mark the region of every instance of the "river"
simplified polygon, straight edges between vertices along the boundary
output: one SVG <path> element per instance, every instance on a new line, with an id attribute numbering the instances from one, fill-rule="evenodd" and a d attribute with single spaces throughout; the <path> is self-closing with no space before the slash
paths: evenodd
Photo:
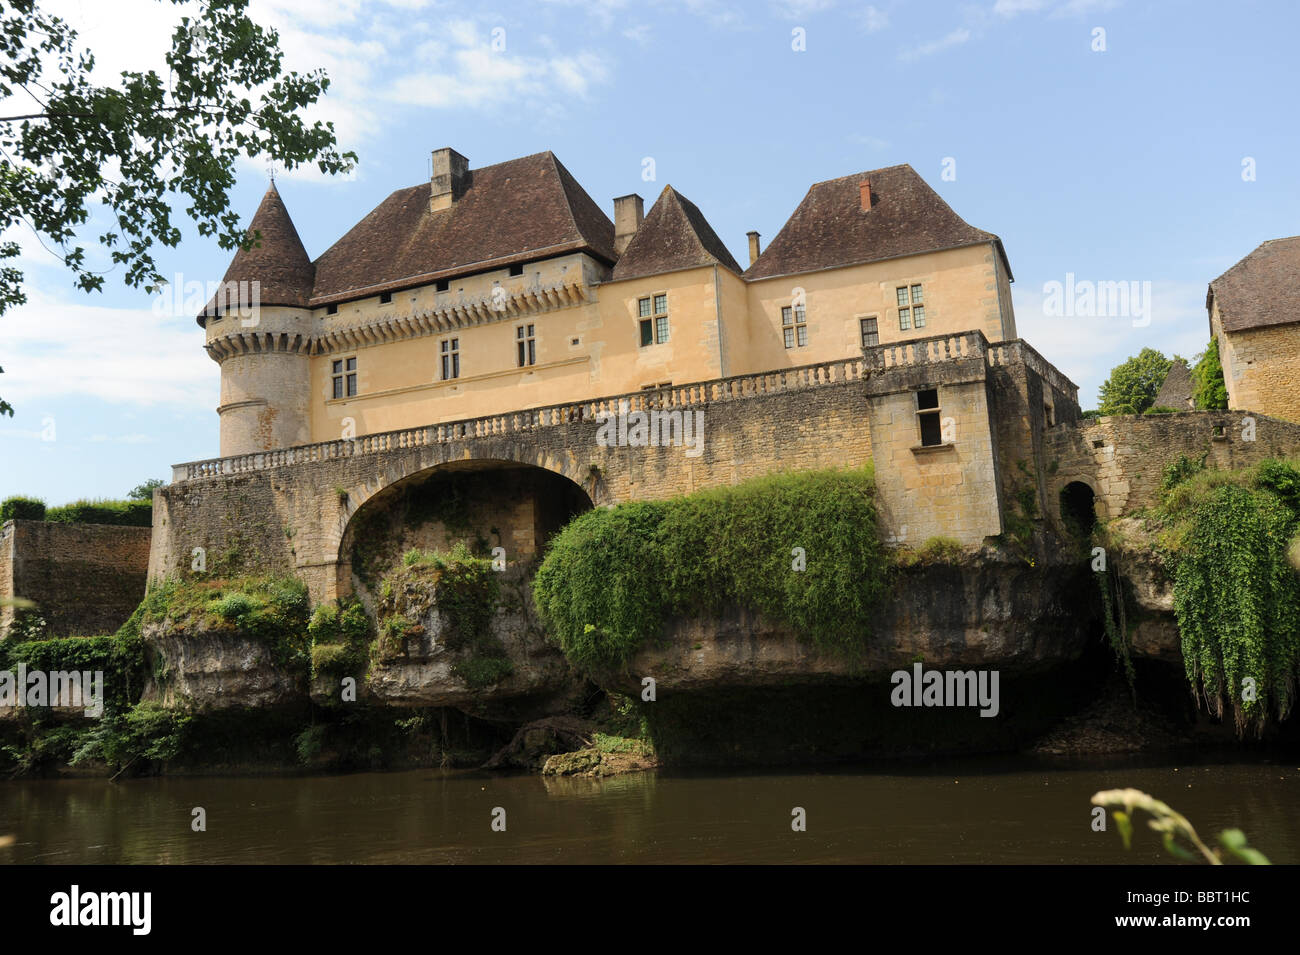
<path id="1" fill-rule="evenodd" d="M 1238 827 L 1275 863 L 1300 863 L 1300 770 L 1295 763 L 1253 761 L 1225 763 L 1045 762 L 985 759 L 759 773 L 645 773 L 598 780 L 431 770 L 327 776 L 13 780 L 0 783 L 0 836 L 15 836 L 0 852 L 1 863 L 1090 863 L 1164 861 L 1157 838 L 1139 822 L 1133 852 L 1124 853 L 1117 831 L 1093 832 L 1089 798 L 1097 789 L 1134 787 L 1148 791 L 1188 817 L 1207 842 L 1222 828 Z M 792 809 L 806 810 L 807 831 L 791 831 Z M 195 806 L 206 811 L 206 832 L 190 828 Z M 505 832 L 491 828 L 496 808 L 505 809 Z"/>

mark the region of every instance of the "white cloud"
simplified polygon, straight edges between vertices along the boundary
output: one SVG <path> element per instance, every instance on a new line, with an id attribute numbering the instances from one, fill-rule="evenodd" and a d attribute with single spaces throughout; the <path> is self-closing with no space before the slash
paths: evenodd
<path id="1" fill-rule="evenodd" d="M 963 27 L 954 30 L 937 40 L 922 44 L 900 54 L 900 60 L 910 61 L 937 53 L 950 48 L 964 44 L 971 38 L 971 31 Z"/>
<path id="2" fill-rule="evenodd" d="M 1012 18 L 1022 13 L 1042 11 L 1047 5 L 1047 0 L 997 0 L 993 9 L 994 14 L 1006 18 Z"/>
<path id="3" fill-rule="evenodd" d="M 827 11 L 836 5 L 836 0 L 773 0 L 771 5 L 775 15 L 788 19 L 798 20 Z"/>
<path id="4" fill-rule="evenodd" d="M 635 26 L 629 27 L 622 31 L 622 36 L 642 46 L 648 45 L 652 32 L 651 28 L 645 24 L 640 24 Z"/>
<path id="5" fill-rule="evenodd" d="M 1150 346 L 1169 356 L 1178 354 L 1190 361 L 1205 348 L 1209 335 L 1204 305 L 1205 283 L 1195 282 L 1151 281 L 1150 325 L 1136 325 L 1131 317 L 1067 317 L 1048 315 L 1044 309 L 1043 283 L 1023 279 L 1012 289 L 1018 334 L 1080 387 L 1079 405 L 1084 408 L 1096 407 L 1097 389 L 1113 367 Z M 1112 277 L 1079 275 L 1077 279 L 1105 280 Z M 1054 276 L 1055 281 L 1064 282 L 1066 276 Z"/>
<path id="6" fill-rule="evenodd" d="M 163 316 L 148 306 L 136 309 L 113 308 L 73 302 L 44 293 L 28 285 L 28 304 L 7 311 L 0 323 L 0 347 L 5 373 L 0 380 L 5 398 L 12 403 L 30 405 L 53 398 L 73 396 L 117 403 L 181 405 L 211 411 L 218 399 L 219 370 L 202 349 L 203 335 L 191 316 Z"/>
<path id="7" fill-rule="evenodd" d="M 871 33 L 878 32 L 888 27 L 888 14 L 874 5 L 869 4 L 864 8 L 855 12 L 855 17 L 866 32 Z"/>

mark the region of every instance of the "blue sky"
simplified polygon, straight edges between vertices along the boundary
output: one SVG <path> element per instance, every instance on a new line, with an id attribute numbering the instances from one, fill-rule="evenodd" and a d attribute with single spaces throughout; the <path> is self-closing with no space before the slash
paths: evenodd
<path id="1" fill-rule="evenodd" d="M 756 228 L 769 241 L 814 181 L 909 162 L 969 223 L 1002 236 L 1016 280 L 1013 286 L 1019 333 L 1081 386 L 1081 403 L 1089 408 L 1110 367 L 1147 345 L 1192 357 L 1208 339 L 1204 300 L 1207 283 L 1266 239 L 1300 233 L 1300 135 L 1295 98 L 1300 79 L 1294 48 L 1300 15 L 1293 3 L 1145 3 L 1098 0 L 1002 0 L 853 4 L 833 0 L 474 3 L 253 0 L 254 17 L 280 30 L 289 68 L 325 67 L 334 82 L 317 115 L 335 122 L 343 145 L 360 154 L 358 171 L 344 181 L 298 171 L 279 174 L 278 185 L 311 256 L 318 255 L 393 190 L 427 180 L 430 150 L 452 145 L 476 167 L 551 148 L 612 217 L 612 197 L 636 190 L 650 203 L 669 182 L 699 206 L 740 262 L 747 261 L 745 232 Z M 0 497 L 27 492 L 57 503 L 84 496 L 119 496 L 149 477 L 170 477 L 170 464 L 217 455 L 218 367 L 202 353 L 202 334 L 189 315 L 173 314 L 111 273 L 104 294 L 84 296 L 29 234 L 13 233 L 23 245 L 30 304 L 0 317 L 0 392 L 18 411 L 0 423 Z M 46 3 L 78 25 L 105 73 L 157 63 L 179 8 L 149 0 Z M 1151 321 L 1045 314 L 1044 288 L 1069 274 L 1077 281 L 1151 282 Z M 230 256 L 191 230 L 180 248 L 160 254 L 163 273 L 204 282 L 221 278 Z M 267 185 L 264 165 L 249 163 L 233 199 L 250 217 Z M 646 157 L 654 159 L 655 181 L 641 179 Z"/>

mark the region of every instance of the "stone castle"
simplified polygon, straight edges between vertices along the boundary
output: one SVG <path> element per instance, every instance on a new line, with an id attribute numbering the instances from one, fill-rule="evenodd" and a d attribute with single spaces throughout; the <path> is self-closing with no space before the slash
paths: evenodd
<path id="1" fill-rule="evenodd" d="M 906 164 L 815 183 L 767 248 L 749 232 L 749 266 L 742 269 L 695 204 L 667 185 L 647 213 L 638 194 L 614 199 L 612 221 L 549 151 L 477 169 L 451 148 L 433 153 L 431 181 L 394 192 L 317 259 L 311 260 L 273 183 L 251 221 L 259 243 L 236 254 L 224 278 L 236 301 L 219 294 L 198 317 L 208 354 L 221 366 L 220 458 L 175 465 L 172 483 L 156 492 L 148 575 L 287 572 L 305 580 L 317 601 L 365 590 L 363 556 L 372 538 L 387 537 L 394 560 L 407 547 L 444 547 L 456 539 L 502 547 L 511 563 L 529 562 L 572 515 L 593 506 L 671 496 L 779 472 L 874 463 L 882 534 L 891 545 L 916 547 L 943 536 L 972 551 L 1013 539 L 1050 559 L 1054 541 L 1154 502 L 1164 465 L 1184 453 L 1226 468 L 1300 450 L 1300 426 L 1258 413 L 1292 409 L 1251 363 L 1252 339 L 1296 330 L 1256 317 L 1237 274 L 1260 250 L 1211 285 L 1211 328 L 1220 341 L 1233 409 L 1251 408 L 1255 424 L 1244 439 L 1240 410 L 1084 420 L 1074 384 L 1016 334 L 1009 261 L 999 237 L 968 225 Z M 657 412 L 655 440 L 609 442 L 611 416 L 636 429 Z M 1294 250 L 1265 248 L 1270 270 Z M 681 447 L 681 425 L 693 427 L 694 448 Z"/>

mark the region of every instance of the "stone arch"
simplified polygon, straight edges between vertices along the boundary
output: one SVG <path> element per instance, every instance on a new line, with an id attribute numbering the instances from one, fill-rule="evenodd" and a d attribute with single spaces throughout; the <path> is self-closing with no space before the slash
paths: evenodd
<path id="1" fill-rule="evenodd" d="M 1075 477 L 1056 488 L 1054 499 L 1057 519 L 1063 529 L 1088 536 L 1099 519 L 1104 519 L 1106 507 L 1104 498 L 1100 496 L 1090 480 L 1079 477 Z"/>
<path id="2" fill-rule="evenodd" d="M 585 487 L 539 453 L 537 463 L 502 457 L 464 457 L 439 461 L 423 466 L 390 467 L 380 480 L 364 483 L 350 496 L 330 545 L 336 561 L 336 596 L 352 593 L 379 561 L 394 562 L 408 546 L 444 546 L 454 537 L 473 545 L 504 547 L 510 564 L 539 557 L 547 538 L 576 514 L 594 507 L 599 497 L 594 477 Z M 353 566 L 358 544 L 371 550 L 373 557 L 363 559 L 364 567 Z M 414 533 L 421 528 L 442 538 L 439 544 Z M 457 524 L 442 504 L 457 509 Z M 385 553 L 394 542 L 398 546 L 394 554 Z M 390 537 L 382 546 L 379 539 L 384 533 Z"/>

